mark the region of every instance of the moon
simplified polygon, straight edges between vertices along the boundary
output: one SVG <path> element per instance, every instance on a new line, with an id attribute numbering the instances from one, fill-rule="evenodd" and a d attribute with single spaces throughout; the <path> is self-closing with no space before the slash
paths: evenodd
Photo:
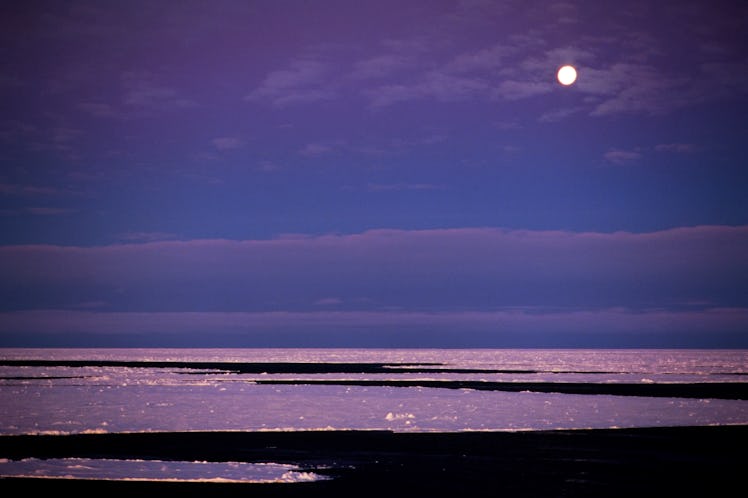
<path id="1" fill-rule="evenodd" d="M 558 70 L 557 74 L 557 78 L 560 83 L 565 86 L 569 86 L 575 82 L 577 78 L 577 71 L 573 66 L 569 65 L 564 65 Z"/>

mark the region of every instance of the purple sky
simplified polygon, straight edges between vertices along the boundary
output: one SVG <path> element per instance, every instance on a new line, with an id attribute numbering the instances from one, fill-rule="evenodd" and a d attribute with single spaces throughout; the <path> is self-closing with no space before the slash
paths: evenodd
<path id="1" fill-rule="evenodd" d="M 600 1 L 220 1 L 14 2 L 1 15 L 0 216 L 0 345 L 333 346 L 430 347 L 575 346 L 748 347 L 748 51 L 748 4 L 728 0 L 629 1 L 618 10 Z M 554 77 L 563 63 L 577 67 L 578 82 L 565 88 Z"/>

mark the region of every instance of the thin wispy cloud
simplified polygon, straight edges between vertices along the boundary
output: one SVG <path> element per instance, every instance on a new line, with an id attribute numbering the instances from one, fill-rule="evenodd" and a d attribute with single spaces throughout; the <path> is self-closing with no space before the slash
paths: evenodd
<path id="1" fill-rule="evenodd" d="M 197 102 L 192 98 L 182 93 L 176 88 L 159 83 L 157 76 L 148 72 L 139 72 L 126 71 L 119 75 L 118 93 L 111 93 L 108 99 L 87 99 L 76 102 L 75 107 L 84 113 L 97 118 L 124 120 L 135 120 L 157 116 L 166 113 L 189 110 L 198 107 Z"/>
<path id="2" fill-rule="evenodd" d="M 614 114 L 631 114 L 642 113 L 655 115 L 668 113 L 685 106 L 693 104 L 687 87 L 689 80 L 682 76 L 670 76 L 663 74 L 650 66 L 639 66 L 618 64 L 603 72 L 603 84 L 616 89 L 612 91 L 603 93 L 604 98 L 591 112 L 591 116 L 602 116 Z"/>
<path id="3" fill-rule="evenodd" d="M 409 69 L 412 65 L 413 61 L 406 56 L 395 54 L 384 54 L 355 62 L 352 70 L 351 77 L 357 79 L 371 79 L 384 78 L 389 76 L 404 69 Z"/>
<path id="4" fill-rule="evenodd" d="M 120 241 L 128 243 L 143 242 L 150 242 L 168 240 L 173 240 L 178 238 L 177 234 L 166 232 L 124 232 L 126 233 L 117 234 L 115 238 Z"/>
<path id="5" fill-rule="evenodd" d="M 605 160 L 609 162 L 614 164 L 621 165 L 635 161 L 639 160 L 643 156 L 640 152 L 633 150 L 611 149 L 604 154 Z"/>
<path id="6" fill-rule="evenodd" d="M 211 141 L 215 148 L 220 151 L 225 151 L 230 150 L 239 149 L 245 146 L 246 142 L 242 139 L 235 137 L 219 137 L 215 138 Z"/>
<path id="7" fill-rule="evenodd" d="M 155 77 L 145 72 L 125 72 L 122 76 L 122 83 L 124 91 L 122 102 L 124 106 L 146 113 L 169 110 L 191 108 L 197 105 L 193 100 L 182 95 L 175 89 L 158 83 Z"/>
<path id="8" fill-rule="evenodd" d="M 333 150 L 333 147 L 329 145 L 320 143 L 309 143 L 304 146 L 299 152 L 300 155 L 307 156 L 318 156 L 323 155 L 329 153 Z"/>
<path id="9" fill-rule="evenodd" d="M 158 83 L 153 76 L 147 73 L 127 72 L 122 75 L 122 83 L 126 91 L 123 97 L 123 103 L 126 105 L 149 109 L 171 107 L 191 107 L 196 104 L 190 100 L 180 96 L 175 89 Z"/>
<path id="10" fill-rule="evenodd" d="M 508 61 L 510 56 L 516 53 L 516 49 L 510 44 L 502 44 L 483 48 L 473 52 L 467 52 L 456 55 L 453 59 L 446 64 L 445 69 L 450 72 L 458 73 L 480 73 L 504 68 L 504 64 Z"/>
<path id="11" fill-rule="evenodd" d="M 31 124 L 20 120 L 5 120 L 0 122 L 0 140 L 8 142 L 13 142 L 23 138 L 31 136 L 37 131 L 37 126 Z"/>
<path id="12" fill-rule="evenodd" d="M 124 113 L 116 108 L 110 103 L 102 102 L 85 101 L 79 103 L 77 107 L 81 110 L 93 116 L 103 118 L 117 118 L 124 117 Z"/>
<path id="13" fill-rule="evenodd" d="M 524 99 L 549 93 L 554 89 L 553 84 L 548 81 L 522 81 L 508 80 L 500 83 L 494 90 L 494 95 L 498 98 L 502 98 L 508 100 L 517 100 Z"/>
<path id="14" fill-rule="evenodd" d="M 326 298 L 321 298 L 314 302 L 315 306 L 332 307 L 342 304 L 343 300 L 339 298 L 333 297 L 328 297 Z"/>
<path id="15" fill-rule="evenodd" d="M 425 183 L 415 183 L 409 184 L 405 183 L 387 184 L 369 183 L 366 188 L 371 192 L 403 191 L 408 190 L 422 191 L 427 190 L 442 190 L 444 187 L 438 185 Z"/>
<path id="16" fill-rule="evenodd" d="M 82 195 L 82 193 L 55 186 L 47 186 L 28 184 L 0 183 L 0 195 L 23 197 L 50 197 L 67 196 Z"/>
<path id="17" fill-rule="evenodd" d="M 562 108 L 547 112 L 541 115 L 538 119 L 539 122 L 548 123 L 553 123 L 564 120 L 568 117 L 581 112 L 583 108 L 579 106 L 576 107 Z"/>
<path id="18" fill-rule="evenodd" d="M 72 214 L 77 212 L 77 210 L 72 208 L 50 207 L 27 207 L 22 210 L 33 215 L 44 216 L 56 216 L 67 215 Z"/>
<path id="19" fill-rule="evenodd" d="M 293 104 L 317 102 L 332 99 L 336 94 L 330 84 L 330 68 L 323 62 L 312 59 L 299 59 L 292 62 L 284 69 L 273 71 L 266 76 L 260 85 L 245 96 L 245 101 L 266 102 L 279 107 Z"/>
<path id="20" fill-rule="evenodd" d="M 689 153 L 694 151 L 696 147 L 692 144 L 684 143 L 669 143 L 665 144 L 659 144 L 654 147 L 657 152 Z"/>
<path id="21" fill-rule="evenodd" d="M 368 97 L 370 108 L 384 108 L 397 103 L 424 99 L 435 100 L 439 102 L 454 102 L 473 98 L 485 92 L 488 87 L 486 82 L 478 78 L 461 77 L 438 71 L 433 71 L 423 75 L 419 81 L 414 83 L 390 84 L 364 90 L 364 94 Z"/>

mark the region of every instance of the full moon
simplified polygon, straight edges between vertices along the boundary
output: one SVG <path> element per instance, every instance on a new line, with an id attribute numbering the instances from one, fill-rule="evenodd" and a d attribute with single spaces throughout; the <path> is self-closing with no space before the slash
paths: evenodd
<path id="1" fill-rule="evenodd" d="M 577 73 L 575 68 L 570 65 L 566 65 L 561 67 L 558 71 L 557 76 L 558 81 L 563 85 L 568 86 L 574 83 L 577 77 Z"/>

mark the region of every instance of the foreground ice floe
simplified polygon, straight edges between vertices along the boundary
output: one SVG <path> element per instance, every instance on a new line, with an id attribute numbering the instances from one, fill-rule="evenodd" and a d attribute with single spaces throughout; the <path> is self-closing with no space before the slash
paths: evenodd
<path id="1" fill-rule="evenodd" d="M 131 480 L 197 482 L 289 483 L 314 481 L 326 478 L 312 472 L 305 471 L 293 465 L 269 463 L 183 461 L 58 458 L 44 459 L 28 458 L 21 460 L 0 459 L 0 477 L 55 478 L 110 480 Z"/>

